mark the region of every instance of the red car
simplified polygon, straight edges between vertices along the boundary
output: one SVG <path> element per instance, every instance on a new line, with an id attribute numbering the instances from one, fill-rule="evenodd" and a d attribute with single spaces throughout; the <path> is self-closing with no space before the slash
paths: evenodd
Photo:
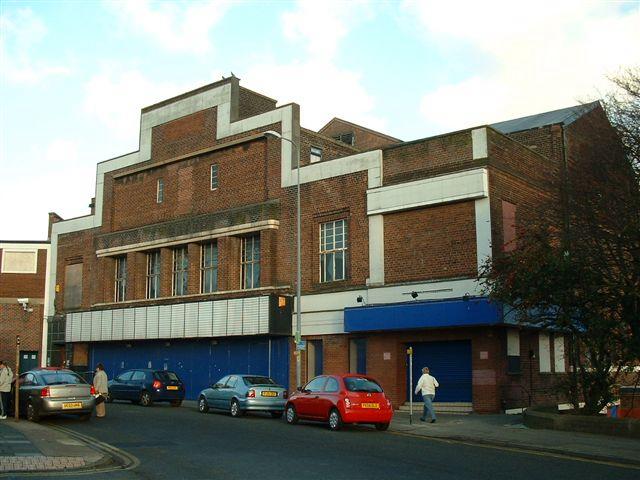
<path id="1" fill-rule="evenodd" d="M 393 415 L 393 410 L 390 402 L 385 395 L 382 388 L 377 381 L 370 377 L 358 374 L 344 374 L 340 375 L 322 375 L 314 378 L 290 397 L 285 407 L 286 420 L 290 424 L 296 424 L 301 419 L 328 422 L 331 430 L 339 430 L 344 423 L 371 423 L 379 430 L 387 430 Z"/>

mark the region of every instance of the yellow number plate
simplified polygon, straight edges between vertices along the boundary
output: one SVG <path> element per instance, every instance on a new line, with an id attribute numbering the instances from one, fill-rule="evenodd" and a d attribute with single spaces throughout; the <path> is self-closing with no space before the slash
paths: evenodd
<path id="1" fill-rule="evenodd" d="M 178 386 L 167 386 L 167 390 L 178 390 Z"/>
<path id="2" fill-rule="evenodd" d="M 278 395 L 278 393 L 277 392 L 269 391 L 263 391 L 262 393 L 261 391 L 261 396 L 268 397 L 277 397 Z"/>
<path id="3" fill-rule="evenodd" d="M 68 409 L 73 409 L 82 408 L 82 403 L 80 402 L 67 402 L 69 403 L 64 403 L 62 404 L 62 408 L 63 410 Z"/>
<path id="4" fill-rule="evenodd" d="M 361 404 L 362 408 L 377 409 L 379 409 L 379 403 L 363 403 Z"/>

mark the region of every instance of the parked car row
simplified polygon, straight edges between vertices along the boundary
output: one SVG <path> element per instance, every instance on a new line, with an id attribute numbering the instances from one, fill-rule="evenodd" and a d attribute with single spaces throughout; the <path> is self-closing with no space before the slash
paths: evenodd
<path id="1" fill-rule="evenodd" d="M 331 430 L 339 430 L 344 424 L 357 423 L 373 424 L 378 430 L 387 430 L 393 415 L 392 405 L 379 383 L 373 378 L 361 374 L 321 375 L 314 378 L 289 396 L 286 389 L 267 376 L 239 374 L 225 376 L 199 393 L 197 403 L 199 413 L 206 413 L 212 410 L 227 411 L 234 417 L 239 417 L 248 412 L 260 411 L 269 413 L 273 418 L 281 418 L 284 412 L 287 423 L 296 424 L 300 420 L 327 422 Z M 89 418 L 95 406 L 95 390 L 79 374 L 65 369 L 48 367 L 31 370 L 20 375 L 20 409 L 31 421 L 37 421 L 44 416 L 60 414 L 74 414 L 85 420 Z M 178 375 L 171 371 L 147 369 L 133 369 L 122 372 L 109 382 L 109 395 L 106 401 L 125 400 L 148 407 L 156 402 L 168 402 L 175 407 L 181 406 L 185 396 L 185 387 Z"/>
<path id="2" fill-rule="evenodd" d="M 267 377 L 248 375 L 228 375 L 200 393 L 198 399 L 198 410 L 202 413 L 206 413 L 212 408 L 229 411 L 232 416 L 237 417 L 248 411 L 266 411 L 276 418 L 281 417 L 284 410 L 287 423 L 296 424 L 301 419 L 328 423 L 330 429 L 339 430 L 343 424 L 358 423 L 371 423 L 379 430 L 387 430 L 393 415 L 392 403 L 385 395 L 381 386 L 372 377 L 356 374 L 324 375 L 316 377 L 288 397 L 286 390 Z"/>

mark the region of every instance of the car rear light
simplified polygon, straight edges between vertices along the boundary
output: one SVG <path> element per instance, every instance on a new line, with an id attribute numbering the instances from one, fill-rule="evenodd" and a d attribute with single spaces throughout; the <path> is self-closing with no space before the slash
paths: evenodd
<path id="1" fill-rule="evenodd" d="M 92 384 L 90 387 L 90 395 L 97 395 L 95 394 L 97 393 L 95 388 Z"/>
<path id="2" fill-rule="evenodd" d="M 251 390 L 253 389 L 249 390 L 248 391 L 246 395 L 247 398 L 255 398 L 255 390 Z"/>
<path id="3" fill-rule="evenodd" d="M 288 393 L 285 389 L 285 391 L 283 391 L 283 398 L 286 398 L 284 399 L 288 398 Z"/>
<path id="4" fill-rule="evenodd" d="M 162 387 L 162 383 L 158 380 L 154 380 L 152 384 L 152 388 L 157 389 L 161 389 Z"/>
<path id="5" fill-rule="evenodd" d="M 42 389 L 41 388 L 40 396 L 44 398 L 45 397 L 50 397 L 50 386 L 49 388 L 48 386 Z"/>
<path id="6" fill-rule="evenodd" d="M 351 406 L 351 402 L 349 398 L 345 398 L 344 400 L 345 406 L 346 408 L 350 408 Z"/>

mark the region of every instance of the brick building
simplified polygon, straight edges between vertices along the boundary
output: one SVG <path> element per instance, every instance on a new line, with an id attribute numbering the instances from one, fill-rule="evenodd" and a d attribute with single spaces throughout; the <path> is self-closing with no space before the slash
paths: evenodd
<path id="1" fill-rule="evenodd" d="M 184 377 L 189 397 L 229 372 L 267 373 L 291 388 L 295 387 L 292 315 L 294 309 L 296 184 L 301 183 L 302 302 L 303 380 L 319 373 L 358 371 L 378 377 L 396 406 L 408 400 L 406 348 L 413 346 L 415 370 L 427 363 L 441 383 L 438 395 L 441 407 L 491 412 L 536 401 L 552 401 L 555 378 L 566 370 L 563 337 L 521 328 L 505 319 L 501 308 L 481 296 L 477 279 L 479 266 L 499 248 L 517 248 L 516 225 L 533 216 L 544 199 L 560 203 L 569 138 L 585 116 L 602 113 L 597 103 L 408 142 L 335 118 L 318 132 L 300 127 L 298 104 L 276 106 L 276 101 L 240 86 L 238 78 L 232 77 L 142 109 L 139 150 L 98 164 L 94 208 L 89 216 L 66 220 L 52 216 L 51 297 L 50 331 L 64 331 L 65 349 L 59 351 L 75 368 L 84 369 L 102 360 L 110 376 L 127 367 L 170 368 Z M 296 145 L 268 136 L 266 131 L 276 131 Z"/>
<path id="2" fill-rule="evenodd" d="M 0 241 L 0 359 L 4 360 L 15 372 L 16 354 L 16 337 L 20 336 L 20 372 L 46 364 L 43 354 L 46 348 L 43 344 L 43 320 L 45 316 L 45 289 L 49 250 L 49 241 Z"/>

